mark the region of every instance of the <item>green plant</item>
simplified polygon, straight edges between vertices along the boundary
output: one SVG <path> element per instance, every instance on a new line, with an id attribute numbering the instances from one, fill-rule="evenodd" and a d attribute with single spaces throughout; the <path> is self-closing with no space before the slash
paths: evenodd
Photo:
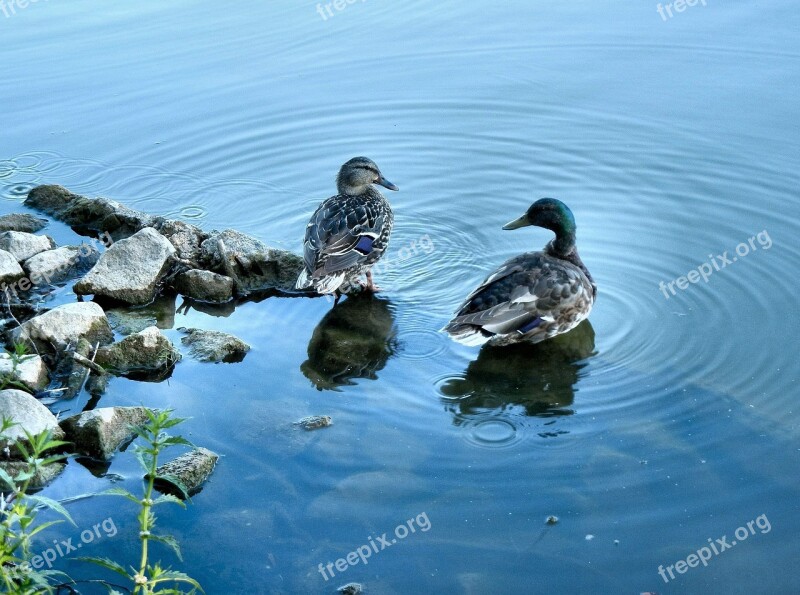
<path id="1" fill-rule="evenodd" d="M 6 373 L 0 374 L 0 390 L 4 390 L 10 386 L 21 390 L 28 391 L 28 387 L 16 379 L 17 370 L 23 359 L 28 353 L 28 346 L 24 343 L 14 343 L 11 350 L 7 350 L 11 359 L 12 367 L 11 371 Z"/>
<path id="2" fill-rule="evenodd" d="M 15 449 L 22 457 L 18 471 L 8 471 L 0 466 L 0 487 L 10 492 L 0 494 L 0 574 L 4 593 L 16 595 L 29 595 L 54 592 L 53 579 L 67 577 L 64 573 L 53 570 L 36 570 L 30 566 L 32 537 L 47 528 L 62 521 L 58 520 L 36 524 L 37 511 L 43 507 L 50 508 L 74 524 L 68 512 L 57 502 L 44 496 L 28 494 L 31 483 L 47 466 L 63 460 L 67 455 L 56 454 L 47 456 L 47 452 L 63 446 L 68 443 L 52 439 L 52 434 L 50 430 L 34 435 L 24 431 L 26 439 L 6 440 L 12 443 L 8 447 Z M 5 437 L 7 431 L 16 424 L 4 416 L 0 425 L 0 437 Z"/>
<path id="3" fill-rule="evenodd" d="M 186 584 L 192 587 L 190 594 L 202 589 L 198 582 L 183 573 L 162 568 L 159 562 L 151 563 L 149 545 L 152 540 L 171 547 L 181 561 L 182 559 L 179 545 L 173 536 L 154 534 L 156 518 L 153 512 L 153 507 L 166 503 L 175 503 L 185 508 L 184 501 L 172 495 L 163 494 L 154 499 L 153 494 L 156 480 L 164 480 L 176 486 L 186 497 L 186 490 L 174 477 L 160 477 L 157 472 L 159 455 L 165 448 L 176 445 L 193 446 L 190 442 L 180 436 L 171 436 L 164 431 L 180 423 L 185 419 L 171 417 L 172 410 L 160 411 L 147 411 L 148 420 L 144 425 L 133 428 L 143 443 L 135 446 L 135 454 L 145 472 L 143 497 L 139 497 L 122 488 L 114 488 L 103 493 L 123 497 L 139 506 L 138 520 L 141 545 L 141 554 L 138 566 L 127 570 L 121 565 L 107 558 L 81 558 L 124 576 L 133 584 L 132 594 L 136 595 L 177 594 L 182 593 L 176 586 L 180 584 Z M 164 584 L 173 586 L 164 588 Z"/>

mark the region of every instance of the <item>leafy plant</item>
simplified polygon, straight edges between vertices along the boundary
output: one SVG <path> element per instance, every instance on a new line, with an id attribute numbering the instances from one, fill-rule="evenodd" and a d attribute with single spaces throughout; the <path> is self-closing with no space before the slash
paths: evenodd
<path id="1" fill-rule="evenodd" d="M 53 579 L 67 577 L 63 572 L 52 570 L 39 570 L 32 568 L 28 562 L 31 558 L 31 541 L 34 536 L 50 526 L 63 521 L 59 520 L 36 524 L 37 511 L 44 507 L 53 510 L 73 524 L 73 520 L 61 504 L 47 497 L 27 493 L 33 481 L 48 466 L 63 460 L 67 456 L 61 454 L 47 455 L 48 451 L 61 447 L 68 443 L 52 439 L 51 430 L 33 435 L 24 430 L 26 439 L 11 440 L 9 446 L 22 455 L 21 469 L 12 474 L 0 466 L 0 487 L 3 491 L 0 495 L 0 574 L 4 593 L 16 595 L 29 595 L 54 592 Z M 4 437 L 11 427 L 18 425 L 4 416 L 0 425 L 0 437 Z"/>
<path id="2" fill-rule="evenodd" d="M 141 545 L 141 556 L 137 567 L 131 566 L 129 570 L 112 560 L 105 558 L 82 558 L 123 576 L 133 584 L 132 594 L 136 595 L 179 594 L 178 585 L 185 584 L 192 587 L 191 592 L 203 591 L 198 582 L 184 573 L 163 568 L 159 562 L 151 563 L 149 543 L 153 541 L 169 546 L 182 561 L 180 548 L 173 536 L 154 533 L 156 518 L 152 509 L 160 504 L 173 503 L 185 507 L 184 501 L 172 495 L 163 494 L 153 499 L 154 485 L 157 480 L 164 480 L 176 486 L 187 497 L 185 488 L 173 477 L 160 477 L 157 472 L 159 455 L 165 448 L 176 445 L 193 446 L 190 442 L 180 436 L 171 436 L 164 431 L 180 423 L 185 419 L 171 417 L 172 410 L 156 411 L 145 410 L 149 420 L 144 425 L 135 427 L 134 430 L 143 443 L 135 446 L 134 452 L 145 472 L 143 497 L 140 498 L 123 488 L 116 488 L 103 492 L 108 495 L 124 497 L 139 506 L 138 520 Z"/>
<path id="3" fill-rule="evenodd" d="M 11 371 L 6 373 L 0 374 L 0 390 L 4 390 L 10 386 L 21 390 L 28 391 L 28 387 L 18 381 L 16 377 L 18 368 L 24 358 L 28 353 L 28 346 L 24 343 L 13 343 L 12 350 L 8 350 L 12 365 Z"/>

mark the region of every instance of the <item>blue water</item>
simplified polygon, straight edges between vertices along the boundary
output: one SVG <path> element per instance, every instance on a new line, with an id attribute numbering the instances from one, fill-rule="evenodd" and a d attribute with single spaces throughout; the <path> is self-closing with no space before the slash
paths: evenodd
<path id="1" fill-rule="evenodd" d="M 326 300 L 271 298 L 230 308 L 190 308 L 161 323 L 176 343 L 180 325 L 232 331 L 254 347 L 241 364 L 203 365 L 186 356 L 169 380 L 159 384 L 114 379 L 98 406 L 145 404 L 176 409 L 188 438 L 223 455 L 212 478 L 188 509 L 161 509 L 158 524 L 182 542 L 184 561 L 156 545 L 155 555 L 199 580 L 208 593 L 332 593 L 345 582 L 362 582 L 369 593 L 771 593 L 800 591 L 795 565 L 800 542 L 797 277 L 800 270 L 799 12 L 786 0 L 762 4 L 709 0 L 662 19 L 654 2 L 355 2 L 322 17 L 315 2 L 233 4 L 191 1 L 120 3 L 50 0 L 0 16 L 3 47 L 0 211 L 17 212 L 30 187 L 49 182 L 212 229 L 237 228 L 278 247 L 299 251 L 305 224 L 318 202 L 333 193 L 337 167 L 353 155 L 368 155 L 401 190 L 389 196 L 397 218 L 379 299 L 344 302 L 334 311 Z M 543 246 L 550 233 L 537 228 L 505 233 L 499 228 L 541 196 L 558 196 L 576 213 L 580 253 L 600 287 L 591 321 L 553 343 L 505 352 L 457 346 L 437 332 L 474 285 L 508 256 Z M 80 552 L 134 564 L 138 543 L 133 510 L 114 500 L 92 496 L 68 504 L 78 526 L 48 529 L 40 548 L 112 517 L 118 532 L 86 544 Z M 121 484 L 138 490 L 139 471 L 131 453 L 123 452 L 99 478 L 74 461 L 44 493 L 59 500 Z M 318 570 L 412 519 L 417 531 L 326 580 Z M 759 518 L 747 537 L 702 565 L 666 574 L 666 568 Z M 742 245 L 736 261 L 682 290 L 676 280 Z M 312 413 L 332 415 L 334 426 L 307 434 L 291 423 Z M 78 580 L 102 575 L 67 556 L 56 565 Z M 54 221 L 46 230 L 61 244 L 75 243 L 75 233 Z M 85 408 L 88 394 L 51 406 L 65 415 Z M 48 306 L 75 300 L 69 286 L 49 297 Z"/>

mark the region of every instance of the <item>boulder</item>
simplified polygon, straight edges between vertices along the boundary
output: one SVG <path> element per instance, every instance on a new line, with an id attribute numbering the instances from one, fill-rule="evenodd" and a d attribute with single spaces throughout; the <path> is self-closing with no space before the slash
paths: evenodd
<path id="1" fill-rule="evenodd" d="M 40 468 L 32 477 L 29 484 L 29 489 L 39 489 L 45 486 L 62 473 L 67 464 L 60 462 L 52 463 Z M 13 478 L 22 471 L 27 471 L 29 467 L 26 461 L 12 460 L 0 460 L 0 469 L 3 469 L 7 474 Z M 0 490 L 1 491 L 5 489 L 4 485 Z"/>
<path id="2" fill-rule="evenodd" d="M 119 447 L 133 438 L 135 433 L 130 427 L 145 424 L 148 419 L 145 407 L 111 407 L 92 410 L 67 418 L 61 422 L 61 427 L 65 433 L 66 439 L 74 443 L 76 450 L 85 455 L 101 459 L 109 459 Z"/>
<path id="3" fill-rule="evenodd" d="M 229 301 L 233 298 L 234 282 L 230 277 L 204 270 L 194 269 L 182 273 L 176 277 L 173 285 L 176 291 L 189 298 L 200 301 L 214 303 L 224 303 Z"/>
<path id="4" fill-rule="evenodd" d="M 24 272 L 17 260 L 12 254 L 4 250 L 0 250 L 0 283 L 6 284 L 15 282 L 24 276 Z"/>
<path id="5" fill-rule="evenodd" d="M 112 373 L 122 375 L 131 372 L 153 370 L 171 367 L 181 359 L 181 354 L 164 334 L 156 326 L 151 326 L 139 332 L 128 336 L 119 342 L 100 348 L 95 356 L 95 362 Z"/>
<path id="6" fill-rule="evenodd" d="M 75 292 L 82 295 L 91 294 L 107 297 L 132 304 L 147 304 L 155 298 L 157 285 L 168 271 L 175 249 L 170 242 L 155 230 L 148 227 L 123 240 L 114 243 L 100 258 L 96 265 L 74 287 Z"/>
<path id="7" fill-rule="evenodd" d="M 64 437 L 64 433 L 59 426 L 56 418 L 42 403 L 26 392 L 15 389 L 0 390 L 0 420 L 4 417 L 9 418 L 18 424 L 5 431 L 4 437 L 0 437 L 0 449 L 10 449 L 12 458 L 20 458 L 20 453 L 10 447 L 16 439 L 25 439 L 25 431 L 31 434 L 38 434 L 47 430 L 52 430 L 53 439 L 59 440 Z"/>
<path id="8" fill-rule="evenodd" d="M 181 490 L 175 491 L 172 486 L 177 485 L 183 488 L 190 495 L 199 491 L 202 485 L 212 473 L 219 455 L 205 448 L 197 448 L 165 464 L 158 467 L 156 472 L 158 479 L 156 486 L 160 491 L 182 495 Z"/>
<path id="9" fill-rule="evenodd" d="M 0 216 L 0 232 L 11 231 L 15 231 L 29 233 L 34 233 L 39 231 L 45 227 L 48 223 L 47 219 L 40 218 L 30 214 L 24 213 L 14 213 Z"/>
<path id="10" fill-rule="evenodd" d="M 237 337 L 223 332 L 182 327 L 178 329 L 188 334 L 181 339 L 182 343 L 188 346 L 192 355 L 199 360 L 209 362 L 225 362 L 230 363 L 242 361 L 249 350 L 250 346 Z"/>
<path id="11" fill-rule="evenodd" d="M 39 355 L 33 355 L 13 356 L 7 353 L 0 353 L 0 377 L 7 381 L 11 381 L 23 385 L 28 392 L 35 393 L 40 391 L 47 387 L 49 383 L 49 377 L 47 368 Z"/>
<path id="12" fill-rule="evenodd" d="M 113 341 L 113 334 L 102 308 L 94 302 L 80 302 L 62 305 L 37 316 L 25 322 L 11 333 L 13 342 L 34 343 L 39 353 L 59 351 L 65 349 L 68 345 L 76 343 L 79 338 L 83 338 L 92 344 L 99 343 L 104 345 Z"/>
<path id="13" fill-rule="evenodd" d="M 79 246 L 66 246 L 52 250 L 41 252 L 23 262 L 23 267 L 33 285 L 56 283 L 84 272 L 96 264 L 100 256 L 98 250 L 92 246 L 84 243 Z"/>
<path id="14" fill-rule="evenodd" d="M 244 296 L 254 292 L 272 289 L 283 291 L 294 291 L 297 278 L 304 266 L 302 257 L 287 251 L 271 248 L 256 238 L 234 230 L 230 229 L 214 233 L 202 243 L 201 262 L 204 268 L 222 273 L 233 279 L 237 295 Z"/>
<path id="15" fill-rule="evenodd" d="M 53 249 L 55 245 L 54 241 L 47 236 L 36 235 L 28 233 L 15 231 L 8 231 L 0 233 L 0 249 L 4 250 L 12 254 L 18 262 L 24 261 L 41 252 Z"/>
<path id="16" fill-rule="evenodd" d="M 170 241 L 175 248 L 177 256 L 182 260 L 187 261 L 194 264 L 198 262 L 201 252 L 201 244 L 209 235 L 198 227 L 178 220 L 162 219 L 158 219 L 154 224 L 155 228 Z"/>

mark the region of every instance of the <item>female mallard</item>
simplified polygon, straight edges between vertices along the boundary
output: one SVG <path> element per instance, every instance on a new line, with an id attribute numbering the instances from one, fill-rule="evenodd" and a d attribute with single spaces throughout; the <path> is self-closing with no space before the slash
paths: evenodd
<path id="1" fill-rule="evenodd" d="M 505 225 L 502 229 L 511 230 L 530 225 L 543 227 L 554 232 L 557 236 L 547 244 L 543 251 L 525 253 L 507 261 L 471 293 L 444 330 L 456 340 L 469 345 L 483 344 L 504 345 L 525 341 L 535 343 L 571 330 L 589 315 L 596 295 L 596 286 L 589 272 L 579 257 L 576 247 L 576 226 L 573 214 L 563 202 L 551 198 L 544 198 L 535 202 L 522 217 Z"/>
<path id="2" fill-rule="evenodd" d="M 337 298 L 355 283 L 359 284 L 359 277 L 365 273 L 367 277 L 366 289 L 376 291 L 370 270 L 386 250 L 393 224 L 393 214 L 388 202 L 372 184 L 378 184 L 395 192 L 399 188 L 385 179 L 374 162 L 365 157 L 354 157 L 342 166 L 337 177 L 337 194 L 322 202 L 312 216 L 306 228 L 304 244 L 304 255 L 305 267 L 295 284 L 298 289 L 310 288 L 321 294 L 335 293 Z"/>

